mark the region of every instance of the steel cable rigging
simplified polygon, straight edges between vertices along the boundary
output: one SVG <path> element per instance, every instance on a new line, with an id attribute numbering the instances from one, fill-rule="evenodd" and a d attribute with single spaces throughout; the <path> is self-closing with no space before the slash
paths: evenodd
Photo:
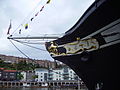
<path id="1" fill-rule="evenodd" d="M 12 35 L 19 29 L 21 25 L 25 22 L 26 18 L 30 16 L 41 3 L 41 0 L 36 6 L 27 16 L 27 17 L 25 17 L 20 25 L 13 31 L 11 35 Z"/>
<path id="2" fill-rule="evenodd" d="M 15 41 L 27 46 L 38 50 L 45 51 L 46 51 L 46 50 L 39 48 L 35 47 L 23 42 L 18 40 L 16 40 L 12 39 Z"/>
<path id="3" fill-rule="evenodd" d="M 29 56 L 27 55 L 18 48 L 10 39 L 9 40 L 14 47 L 22 54 L 26 57 L 29 58 Z"/>
<path id="4" fill-rule="evenodd" d="M 20 53 L 22 53 L 25 57 L 29 58 L 28 55 L 25 54 L 23 51 L 20 50 L 12 41 L 12 40 L 16 41 L 24 45 L 31 47 L 32 48 L 38 49 L 38 50 L 45 51 L 47 50 L 41 49 L 41 48 L 38 48 L 30 45 L 28 45 L 27 41 L 25 44 L 24 42 L 21 41 L 15 40 L 14 39 L 11 39 L 9 37 L 12 37 L 13 35 L 18 29 L 20 30 L 19 32 L 21 31 L 21 28 L 20 27 L 22 26 L 23 27 L 23 23 L 26 21 L 26 18 L 28 18 L 28 16 L 30 16 L 33 13 L 33 11 L 35 11 L 36 8 L 40 5 L 41 1 L 37 4 L 37 6 L 30 12 L 27 17 L 25 17 L 25 18 L 22 22 L 10 35 L 10 30 L 12 28 L 11 20 L 10 20 L 10 25 L 9 26 L 8 32 L 7 35 L 9 35 L 9 37 L 8 37 L 9 40 L 12 44 Z M 49 4 L 51 0 L 47 0 L 46 2 L 41 8 L 25 25 L 28 25 L 28 23 L 30 23 L 36 16 L 38 16 L 38 14 L 43 10 L 43 8 L 45 7 L 45 5 Z M 28 28 L 28 26 L 27 27 L 25 26 L 25 29 L 27 29 Z M 20 29 L 19 28 L 20 28 Z M 20 33 L 19 34 L 20 34 Z"/>

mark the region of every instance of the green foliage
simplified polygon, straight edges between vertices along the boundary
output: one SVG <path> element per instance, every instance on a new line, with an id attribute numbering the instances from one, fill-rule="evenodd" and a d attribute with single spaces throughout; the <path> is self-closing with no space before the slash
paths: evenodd
<path id="1" fill-rule="evenodd" d="M 0 68 L 5 68 L 9 70 L 23 70 L 21 71 L 34 70 L 36 68 L 46 68 L 46 69 L 50 67 L 48 67 L 40 66 L 40 65 L 36 63 L 37 64 L 32 63 L 28 63 L 25 61 L 19 61 L 21 62 L 11 64 L 11 63 L 4 62 L 4 60 L 1 60 L 1 57 L 0 60 Z"/>
<path id="2" fill-rule="evenodd" d="M 38 75 L 35 75 L 31 77 L 34 79 L 38 78 Z"/>
<path id="3" fill-rule="evenodd" d="M 22 79 L 24 78 L 23 74 L 19 73 L 17 75 L 17 79 L 21 80 Z"/>
<path id="4" fill-rule="evenodd" d="M 2 60 L 0 60 L 0 68 L 6 68 L 12 70 L 24 70 L 22 71 L 30 70 L 34 70 L 35 69 L 35 65 L 31 63 L 27 63 L 26 61 L 21 61 L 18 63 L 10 64 L 12 63 L 7 63 Z"/>
<path id="5" fill-rule="evenodd" d="M 16 64 L 15 65 L 16 69 L 19 70 L 24 70 L 22 71 L 29 70 L 34 70 L 35 68 L 35 66 L 31 63 L 27 63 L 26 61 L 22 61 Z"/>
<path id="6" fill-rule="evenodd" d="M 12 64 L 11 63 L 7 63 L 2 60 L 0 60 L 0 68 L 5 68 L 13 70 L 14 68 Z"/>

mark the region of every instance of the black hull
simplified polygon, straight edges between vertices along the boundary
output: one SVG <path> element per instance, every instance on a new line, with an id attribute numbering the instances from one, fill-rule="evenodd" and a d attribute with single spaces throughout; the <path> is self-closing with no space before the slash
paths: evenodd
<path id="1" fill-rule="evenodd" d="M 118 85 L 119 87 L 118 82 L 118 60 L 120 60 L 120 44 L 117 44 L 106 48 L 91 52 L 88 57 L 89 57 L 89 59 L 86 63 L 86 61 L 82 61 L 81 58 L 82 56 L 80 55 L 68 56 L 53 58 L 64 63 L 71 67 L 80 77 L 84 81 L 86 85 L 89 89 L 90 90 L 95 90 L 95 85 L 98 83 L 103 83 L 102 89 L 100 90 L 118 90 Z"/>
<path id="2" fill-rule="evenodd" d="M 120 60 L 120 15 L 119 11 L 120 7 L 118 4 L 117 0 L 95 0 L 95 1 L 88 9 L 79 20 L 71 29 L 67 31 L 63 37 L 59 38 L 52 43 L 50 42 L 46 43 L 46 47 L 48 51 L 54 59 L 62 62 L 66 64 L 72 68 L 76 73 L 85 83 L 89 90 L 95 90 L 96 85 L 99 85 L 100 90 L 118 90 L 118 60 Z M 90 38 L 93 38 L 97 40 L 92 40 L 95 42 L 92 42 L 90 47 L 89 45 L 85 43 L 89 41 Z M 77 43 L 80 41 L 75 39 L 79 37 L 80 37 L 81 43 Z M 85 47 L 81 48 L 82 43 Z M 73 46 L 71 45 L 70 47 L 70 44 L 75 44 Z M 94 49 L 89 50 L 91 49 L 89 48 L 94 48 Z M 74 52 L 76 51 L 74 50 L 80 50 L 78 51 Z M 83 51 L 88 51 L 89 52 L 85 52 Z M 71 53 L 70 51 L 71 48 Z"/>

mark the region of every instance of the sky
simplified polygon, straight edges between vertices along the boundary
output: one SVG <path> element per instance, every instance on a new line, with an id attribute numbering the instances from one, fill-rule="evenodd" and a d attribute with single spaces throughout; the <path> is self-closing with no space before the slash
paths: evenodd
<path id="1" fill-rule="evenodd" d="M 51 0 L 49 4 L 46 4 L 47 0 L 0 0 L 0 54 L 13 56 L 22 57 L 26 57 L 25 54 L 30 58 L 34 59 L 45 60 L 53 60 L 52 58 L 47 51 L 37 50 L 39 49 L 34 49 L 30 47 L 23 45 L 20 43 L 13 41 L 14 45 L 11 43 L 7 38 L 9 35 L 7 35 L 8 28 L 11 20 L 11 23 L 12 27 L 10 30 L 10 35 L 20 37 L 26 37 L 30 36 L 30 37 L 34 36 L 38 36 L 46 34 L 63 34 L 73 26 L 79 19 L 82 15 L 87 9 L 94 1 L 95 0 Z M 34 44 L 35 47 L 46 50 L 44 44 Z M 14 47 L 15 44 L 25 55 L 22 54 Z M 26 29 L 25 30 L 24 25 L 28 23 L 28 29 Z M 41 12 L 39 12 L 40 10 L 45 4 L 45 6 Z M 36 12 L 38 12 L 40 13 L 36 16 L 34 15 L 38 13 Z M 21 29 L 21 34 L 19 34 L 19 30 Z M 31 22 L 31 18 L 34 17 L 34 18 Z M 35 42 L 37 41 L 32 41 Z"/>

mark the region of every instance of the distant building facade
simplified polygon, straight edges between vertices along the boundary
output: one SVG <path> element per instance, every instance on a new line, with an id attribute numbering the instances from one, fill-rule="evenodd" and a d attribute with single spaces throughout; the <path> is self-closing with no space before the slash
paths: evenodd
<path id="1" fill-rule="evenodd" d="M 27 72 L 25 71 L 21 71 L 21 74 L 23 75 L 23 79 L 22 77 L 21 81 L 27 81 Z"/>
<path id="2" fill-rule="evenodd" d="M 64 80 L 63 75 L 63 68 L 55 68 L 57 69 L 52 69 L 54 70 L 50 71 L 51 72 L 49 76 L 52 77 L 52 80 Z M 52 72 L 52 76 L 51 74 Z M 48 78 L 48 80 L 49 80 L 49 79 Z"/>
<path id="3" fill-rule="evenodd" d="M 52 80 L 78 80 L 78 77 L 74 71 L 70 68 L 66 66 L 62 68 L 59 68 L 53 69 L 51 73 L 53 73 L 51 76 Z"/>
<path id="4" fill-rule="evenodd" d="M 35 74 L 39 77 L 35 79 L 37 82 L 44 82 L 48 80 L 48 69 L 42 68 L 39 68 L 35 69 Z"/>
<path id="5" fill-rule="evenodd" d="M 3 68 L 0 68 L 0 80 L 3 81 L 11 81 L 18 80 L 17 76 L 19 72 L 15 70 L 7 70 Z"/>
<path id="6" fill-rule="evenodd" d="M 30 82 L 31 81 L 35 81 L 34 77 L 35 75 L 35 71 L 23 71 L 19 72 L 23 75 L 23 78 L 20 80 L 22 81 L 26 81 Z"/>
<path id="7" fill-rule="evenodd" d="M 37 64 L 39 68 L 37 68 L 33 71 L 19 71 L 23 76 L 22 81 L 34 81 L 41 82 L 50 81 L 54 80 L 52 81 L 65 80 L 77 80 L 78 78 L 78 77 L 73 70 L 68 67 L 65 67 L 67 66 L 61 68 L 57 67 L 56 68 L 56 63 L 51 61 L 45 60 L 37 60 L 25 58 L 11 56 L 1 55 L 0 53 L 0 60 L 3 60 L 4 62 L 13 64 L 14 63 L 19 63 L 21 61 L 27 61 L 25 62 L 30 63 Z M 0 80 L 13 80 L 17 79 L 12 77 L 17 77 L 18 76 L 14 76 L 17 74 L 15 74 L 12 76 L 12 74 L 10 73 L 17 73 L 19 72 L 17 71 L 13 71 L 15 72 L 9 71 L 11 70 L 6 71 L 2 69 L 0 69 Z M 57 64 L 58 66 L 61 65 L 62 65 L 59 61 Z M 35 78 L 35 75 L 39 76 Z M 11 76 L 7 76 L 7 74 L 10 75 L 11 75 Z M 51 69 L 48 69 L 49 68 Z M 7 77 L 9 78 L 6 78 Z"/>
<path id="8" fill-rule="evenodd" d="M 0 68 L 0 80 L 2 80 L 3 76 L 3 72 L 4 68 Z"/>
<path id="9" fill-rule="evenodd" d="M 11 70 L 7 70 L 3 68 L 0 68 L 0 80 L 3 81 L 14 81 L 19 80 L 17 76 L 18 74 L 22 74 L 23 78 L 19 81 L 25 81 L 29 82 L 33 81 L 40 82 L 57 81 L 68 80 L 78 80 L 78 76 L 76 74 L 71 68 L 67 67 L 65 67 L 61 68 L 48 69 L 44 68 L 37 68 L 33 71 L 23 71 Z"/>
<path id="10" fill-rule="evenodd" d="M 21 61 L 25 61 L 29 63 L 32 63 L 33 60 L 31 59 L 19 57 L 10 56 L 2 55 L 0 53 L 0 59 L 7 63 L 17 63 Z"/>
<path id="11" fill-rule="evenodd" d="M 35 75 L 36 75 L 39 77 L 34 80 L 38 82 L 52 81 L 56 81 L 69 80 L 78 80 L 78 76 L 76 74 L 71 68 L 67 67 L 62 67 L 64 68 L 49 69 L 50 70 L 43 68 L 39 68 L 35 70 Z"/>
<path id="12" fill-rule="evenodd" d="M 25 58 L 12 56 L 1 55 L 0 53 L 0 60 L 2 60 L 7 63 L 13 63 L 11 64 L 15 63 L 19 63 L 21 61 L 26 61 L 27 63 L 31 63 L 39 65 L 38 66 L 38 67 L 42 67 L 46 68 L 50 67 L 51 68 L 55 68 L 55 66 L 54 62 L 53 62 L 49 60 L 38 60 Z"/>
<path id="13" fill-rule="evenodd" d="M 34 81 L 35 79 L 34 80 L 35 72 L 36 71 L 26 71 L 26 80 L 29 81 Z"/>

